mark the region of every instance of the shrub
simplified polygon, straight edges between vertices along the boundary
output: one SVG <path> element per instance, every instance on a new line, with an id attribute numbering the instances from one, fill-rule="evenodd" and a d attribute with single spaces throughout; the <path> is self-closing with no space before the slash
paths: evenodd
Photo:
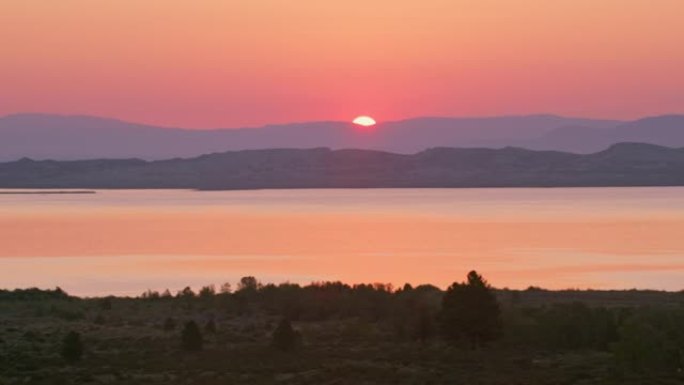
<path id="1" fill-rule="evenodd" d="M 109 297 L 102 298 L 99 302 L 100 309 L 105 310 L 111 310 L 112 308 L 112 298 L 111 296 L 107 296 Z"/>
<path id="2" fill-rule="evenodd" d="M 164 322 L 163 326 L 163 330 L 166 331 L 172 331 L 175 329 L 176 325 L 176 323 L 174 319 L 170 317 L 167 317 Z"/>
<path id="3" fill-rule="evenodd" d="M 67 334 L 63 340 L 61 354 L 64 359 L 69 363 L 74 363 L 80 360 L 82 356 L 83 352 L 83 345 L 81 341 L 80 334 L 76 332 L 72 331 Z"/>
<path id="4" fill-rule="evenodd" d="M 106 321 L 104 316 L 102 314 L 99 314 L 94 318 L 93 322 L 94 324 L 101 325 L 105 324 Z"/>
<path id="5" fill-rule="evenodd" d="M 197 351 L 202 350 L 203 344 L 203 338 L 201 333 L 197 325 L 194 321 L 190 321 L 186 323 L 181 335 L 182 345 L 183 350 L 190 351 Z"/>
<path id="6" fill-rule="evenodd" d="M 299 346 L 301 342 L 301 334 L 297 331 L 293 329 L 290 321 L 286 317 L 280 321 L 278 326 L 275 330 L 272 337 L 272 345 L 276 348 L 283 351 L 289 351 L 293 350 Z"/>
<path id="7" fill-rule="evenodd" d="M 642 309 L 639 313 L 626 320 L 619 330 L 619 340 L 613 344 L 612 349 L 618 365 L 623 371 L 647 374 L 657 372 L 681 373 L 684 368 L 684 321 L 684 312 L 671 310 L 658 310 Z"/>
<path id="8" fill-rule="evenodd" d="M 213 318 L 211 319 L 209 319 L 205 325 L 205 331 L 208 333 L 212 334 L 216 333 L 216 324 Z"/>

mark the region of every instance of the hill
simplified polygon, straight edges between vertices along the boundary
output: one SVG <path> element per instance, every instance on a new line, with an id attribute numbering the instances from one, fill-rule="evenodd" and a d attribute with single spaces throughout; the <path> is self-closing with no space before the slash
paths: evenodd
<path id="1" fill-rule="evenodd" d="M 37 161 L 25 158 L 14 162 L 0 163 L 0 188 L 169 188 L 214 189 L 311 188 L 391 188 L 414 187 L 545 187 L 590 186 L 684 186 L 684 150 L 639 143 L 620 143 L 602 151 L 586 155 L 551 151 L 535 151 L 509 147 L 501 149 L 461 148 L 435 148 L 409 155 L 369 150 L 282 149 L 233 151 L 184 159 L 180 158 L 158 161 L 148 161 L 137 159 L 62 161 Z"/>
<path id="2" fill-rule="evenodd" d="M 600 130 L 612 128 L 621 122 L 598 120 L 567 118 L 548 115 L 520 116 L 481 118 L 420 118 L 391 122 L 382 122 L 369 131 L 362 130 L 348 122 L 308 122 L 250 128 L 201 130 L 150 126 L 88 116 L 70 116 L 39 114 L 21 114 L 0 117 L 0 162 L 23 158 L 65 160 L 102 158 L 139 158 L 147 160 L 157 160 L 178 157 L 191 157 L 219 151 L 273 148 L 304 148 L 327 147 L 334 149 L 352 148 L 381 150 L 402 153 L 413 153 L 437 146 L 466 147 L 495 145 L 504 146 L 535 139 L 559 127 L 580 126 Z"/>
<path id="3" fill-rule="evenodd" d="M 628 142 L 637 142 L 676 147 L 684 147 L 684 116 L 680 115 L 665 115 L 667 116 L 650 117 L 620 124 L 612 128 L 606 129 L 579 125 L 559 127 L 546 133 L 535 139 L 529 140 L 522 140 L 514 144 L 529 149 L 565 151 L 579 153 L 589 153 L 602 150 L 615 143 Z"/>

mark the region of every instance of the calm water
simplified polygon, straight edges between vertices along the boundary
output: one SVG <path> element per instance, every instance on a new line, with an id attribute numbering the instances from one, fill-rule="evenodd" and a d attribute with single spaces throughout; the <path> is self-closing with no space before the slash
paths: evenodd
<path id="1" fill-rule="evenodd" d="M 364 190 L 287 190 L 208 192 L 165 190 L 98 191 L 89 195 L 0 195 L 0 285 L 4 287 L 61 287 L 74 294 L 138 294 L 148 288 L 177 290 L 185 286 L 237 281 L 243 275 L 254 275 L 266 282 L 336 280 L 350 282 L 433 283 L 443 286 L 462 278 L 469 269 L 479 270 L 496 286 L 522 288 L 532 285 L 554 288 L 650 288 L 676 290 L 684 289 L 684 188 L 586 188 L 577 189 L 386 189 Z"/>

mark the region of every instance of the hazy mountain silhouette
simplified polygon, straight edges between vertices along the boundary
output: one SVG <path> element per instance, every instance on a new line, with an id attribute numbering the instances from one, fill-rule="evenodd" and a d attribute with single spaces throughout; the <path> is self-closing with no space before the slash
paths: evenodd
<path id="1" fill-rule="evenodd" d="M 619 142 L 638 142 L 677 147 L 684 146 L 684 115 L 671 115 L 646 118 L 629 122 L 560 117 L 551 115 L 516 116 L 479 118 L 448 118 L 430 117 L 380 123 L 373 130 L 365 131 L 347 122 L 310 122 L 237 129 L 198 130 L 160 127 L 129 123 L 118 120 L 84 116 L 69 116 L 38 114 L 20 114 L 0 117 L 0 161 L 14 160 L 24 157 L 61 160 L 137 158 L 151 160 L 198 156 L 202 154 L 234 150 L 280 148 L 313 148 L 317 147 L 369 149 L 408 154 L 439 146 L 500 148 L 510 146 L 539 150 L 552 150 L 582 153 L 597 152 Z"/>
<path id="2" fill-rule="evenodd" d="M 551 151 L 535 151 L 517 148 L 489 149 L 436 148 L 409 155 L 368 150 L 292 149 L 252 150 L 218 153 L 187 159 L 173 159 L 160 161 L 124 160 L 40 161 L 26 159 L 0 164 L 0 187 L 31 188 L 187 188 L 210 189 L 410 187 L 595 186 L 657 186 L 684 185 L 684 149 L 674 149 L 649 144 L 620 143 L 600 152 L 586 155 Z"/>
<path id="3" fill-rule="evenodd" d="M 419 118 L 378 124 L 373 131 L 364 132 L 348 122 L 311 122 L 238 129 L 192 130 L 177 128 L 166 128 L 129 123 L 118 120 L 83 116 L 69 116 L 38 114 L 20 114 L 0 117 L 0 160 L 14 160 L 24 157 L 63 160 L 103 158 L 139 158 L 149 160 L 197 156 L 202 154 L 232 150 L 275 148 L 311 148 L 315 147 L 372 149 L 404 153 L 412 153 L 439 146 L 469 147 L 494 145 L 498 147 L 510 145 L 525 146 L 524 142 L 534 140 L 552 132 L 560 127 L 577 126 L 603 131 L 621 123 L 614 121 L 567 118 L 549 115 L 519 116 L 483 118 Z"/>
<path id="4" fill-rule="evenodd" d="M 567 151 L 581 153 L 588 153 L 602 150 L 613 144 L 623 142 L 636 142 L 647 143 L 665 146 L 680 147 L 684 146 L 684 115 L 667 115 L 665 116 L 651 117 L 621 124 L 611 129 L 605 129 L 586 126 L 565 126 L 554 129 L 533 140 L 523 140 L 513 143 L 505 141 L 504 145 L 514 145 L 531 149 Z"/>

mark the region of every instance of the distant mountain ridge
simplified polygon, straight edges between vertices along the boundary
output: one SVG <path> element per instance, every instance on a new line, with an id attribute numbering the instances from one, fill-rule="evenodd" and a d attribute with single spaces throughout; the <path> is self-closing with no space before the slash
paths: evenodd
<path id="1" fill-rule="evenodd" d="M 600 131 L 614 127 L 621 123 L 616 121 L 568 118 L 549 115 L 517 116 L 481 118 L 448 118 L 430 117 L 380 123 L 370 131 L 363 131 L 348 122 L 310 122 L 237 129 L 196 130 L 177 128 L 165 128 L 87 116 L 68 116 L 41 114 L 19 114 L 0 117 L 0 162 L 23 158 L 65 160 L 104 158 L 138 158 L 150 160 L 197 156 L 207 153 L 251 149 L 328 147 L 334 149 L 352 148 L 381 150 L 402 153 L 413 153 L 437 146 L 464 147 L 501 147 L 511 145 L 526 147 L 523 142 L 536 139 L 560 127 L 579 126 Z"/>
<path id="2" fill-rule="evenodd" d="M 63 161 L 37 161 L 26 159 L 0 164 L 0 188 L 172 188 L 195 189 L 348 188 L 457 187 L 568 187 L 591 186 L 684 186 L 684 150 L 640 143 L 619 143 L 602 151 L 590 154 L 577 154 L 553 151 L 536 151 L 510 147 L 499 149 L 469 148 L 435 148 L 409 155 L 370 150 L 292 149 L 251 150 L 216 153 L 193 158 L 146 161 L 138 159 Z"/>
<path id="3" fill-rule="evenodd" d="M 501 148 L 511 146 L 536 150 L 553 150 L 580 153 L 588 153 L 600 151 L 620 142 L 637 142 L 676 147 L 684 147 L 684 115 L 668 115 L 646 118 L 628 122 L 564 117 L 543 115 L 465 118 L 425 117 L 399 121 L 381 122 L 371 130 L 361 130 L 349 122 L 305 122 L 249 128 L 204 130 L 163 127 L 130 123 L 119 120 L 84 116 L 67 116 L 43 114 L 19 114 L 0 117 L 0 162 L 23 158 L 65 160 L 138 158 L 148 160 L 156 160 L 180 157 L 192 157 L 215 152 L 277 148 L 308 148 L 325 147 L 333 149 L 357 148 L 409 154 L 436 147 L 472 147 Z"/>
<path id="4" fill-rule="evenodd" d="M 684 147 L 684 115 L 664 115 L 662 116 L 645 118 L 620 124 L 610 129 L 598 129 L 586 126 L 566 126 L 555 129 L 534 140 L 517 143 L 523 147 L 531 149 L 548 149 L 581 153 L 588 153 L 602 150 L 613 144 L 623 142 L 634 142 L 647 143 L 665 146 Z"/>

